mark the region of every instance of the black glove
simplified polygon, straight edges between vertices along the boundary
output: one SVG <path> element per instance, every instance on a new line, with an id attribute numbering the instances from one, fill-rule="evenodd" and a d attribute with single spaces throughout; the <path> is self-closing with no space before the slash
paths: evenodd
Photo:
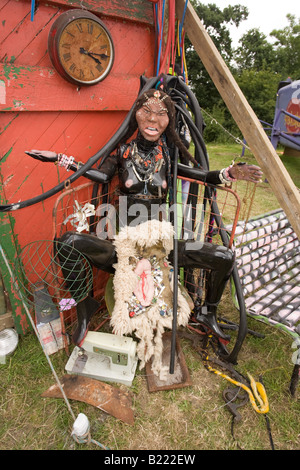
<path id="1" fill-rule="evenodd" d="M 25 151 L 25 153 L 33 158 L 43 162 L 57 162 L 58 158 L 58 156 L 55 152 L 49 151 L 32 150 L 30 151 Z"/>

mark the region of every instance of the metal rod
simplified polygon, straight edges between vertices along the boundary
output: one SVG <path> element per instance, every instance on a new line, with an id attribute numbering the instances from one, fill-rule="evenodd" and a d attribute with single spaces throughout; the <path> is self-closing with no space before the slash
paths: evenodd
<path id="1" fill-rule="evenodd" d="M 76 418 L 71 407 L 66 395 L 54 368 L 50 359 L 49 355 L 48 355 L 40 338 L 39 334 L 32 318 L 29 310 L 25 302 L 22 294 L 17 283 L 14 275 L 11 269 L 6 256 L 1 245 L 0 246 L 0 251 L 3 259 L 6 265 L 12 280 L 14 283 L 18 291 L 25 310 L 32 327 L 39 341 L 50 367 L 64 399 L 72 417 L 75 421 Z"/>
<path id="2" fill-rule="evenodd" d="M 178 150 L 176 147 L 174 155 L 173 178 L 173 204 L 174 212 L 173 210 L 174 241 L 173 248 L 174 252 L 173 265 L 174 270 L 173 285 L 173 309 L 172 332 L 171 342 L 170 365 L 170 374 L 174 374 L 176 351 L 176 344 L 177 322 L 177 313 L 178 291 L 178 239 L 177 216 L 177 172 L 178 154 Z"/>

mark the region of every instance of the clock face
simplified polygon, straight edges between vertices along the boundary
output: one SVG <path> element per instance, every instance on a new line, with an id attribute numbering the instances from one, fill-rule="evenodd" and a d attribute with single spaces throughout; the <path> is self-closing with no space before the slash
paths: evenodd
<path id="1" fill-rule="evenodd" d="M 104 25 L 95 15 L 77 10 L 71 12 L 67 12 L 65 18 L 61 18 L 64 14 L 60 17 L 57 25 L 53 24 L 49 37 L 49 51 L 51 59 L 58 72 L 66 79 L 76 84 L 93 85 L 104 79 L 110 71 L 113 64 L 114 56 L 114 49 L 112 40 L 108 31 Z"/>

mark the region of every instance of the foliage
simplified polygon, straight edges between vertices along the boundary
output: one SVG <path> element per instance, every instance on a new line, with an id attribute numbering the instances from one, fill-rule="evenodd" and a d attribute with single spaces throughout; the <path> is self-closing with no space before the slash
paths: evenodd
<path id="1" fill-rule="evenodd" d="M 236 49 L 233 48 L 229 29 L 233 25 L 237 26 L 249 16 L 248 8 L 239 4 L 230 6 L 222 10 L 213 3 L 206 5 L 201 4 L 198 0 L 193 0 L 193 5 L 196 12 L 203 23 L 250 105 L 261 121 L 273 123 L 278 83 L 290 76 L 294 80 L 300 78 L 300 17 L 298 21 L 294 15 L 287 15 L 289 25 L 281 30 L 273 30 L 269 39 L 256 28 L 251 29 L 242 36 Z M 207 127 L 205 133 L 206 142 L 226 142 L 230 133 L 238 137 L 242 138 L 238 129 L 219 93 L 200 60 L 192 45 L 187 38 L 186 45 L 186 55 L 189 83 L 201 106 L 207 112 L 226 129 L 228 133 L 220 132 L 220 127 L 216 127 L 215 122 L 211 119 L 206 119 Z"/>
<path id="2" fill-rule="evenodd" d="M 232 41 L 230 37 L 230 32 L 228 28 L 228 24 L 233 24 L 237 26 L 248 17 L 248 9 L 239 5 L 235 6 L 230 6 L 222 10 L 214 4 L 204 5 L 194 0 L 193 5 L 196 12 L 208 31 L 220 53 L 226 62 L 230 63 L 233 56 Z M 187 38 L 187 50 L 186 54 L 189 78 L 189 82 L 202 107 L 206 109 L 212 109 L 213 106 L 219 103 L 220 99 L 218 93 L 192 45 Z"/>
<path id="3" fill-rule="evenodd" d="M 242 91 L 247 98 L 249 103 L 260 120 L 273 124 L 276 97 L 276 93 L 279 81 L 279 75 L 275 72 L 262 69 L 260 70 L 253 69 L 244 69 L 238 74 L 236 74 L 236 79 Z"/>
<path id="4" fill-rule="evenodd" d="M 275 38 L 274 46 L 276 51 L 278 64 L 280 64 L 280 68 L 285 74 L 285 76 L 290 76 L 294 79 L 300 79 L 300 17 L 297 21 L 295 16 L 288 14 L 287 18 L 289 22 L 288 26 L 281 30 L 273 30 L 270 35 Z"/>
<path id="5" fill-rule="evenodd" d="M 205 121 L 205 126 L 204 137 L 206 142 L 225 143 L 232 143 L 236 138 L 241 139 L 240 131 L 234 121 L 225 105 L 221 103 L 214 105 L 211 111 L 211 114 L 209 114 L 203 110 Z"/>
<path id="6" fill-rule="evenodd" d="M 267 41 L 267 37 L 256 28 L 253 28 L 243 35 L 239 41 L 241 45 L 234 51 L 234 56 L 236 64 L 240 70 L 249 69 L 257 70 L 274 68 L 276 61 L 276 52 L 272 44 Z"/>

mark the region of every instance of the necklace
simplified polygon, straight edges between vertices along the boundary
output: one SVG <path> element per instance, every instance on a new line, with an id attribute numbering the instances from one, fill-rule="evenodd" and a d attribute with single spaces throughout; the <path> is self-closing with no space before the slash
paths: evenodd
<path id="1" fill-rule="evenodd" d="M 158 161 L 154 158 L 158 153 L 156 148 L 152 149 L 151 151 L 146 154 L 139 151 L 136 142 L 134 142 L 131 154 L 131 158 L 134 166 L 136 170 L 142 177 L 146 178 L 152 174 L 156 171 L 156 165 Z"/>
<path id="2" fill-rule="evenodd" d="M 138 147 L 138 146 L 135 140 L 132 144 L 124 154 L 124 158 L 127 158 L 129 155 L 131 161 L 133 170 L 138 180 L 145 183 L 144 194 L 147 194 L 147 183 L 152 181 L 155 173 L 159 171 L 164 163 L 164 160 L 162 150 L 162 144 L 160 140 L 157 145 L 156 145 L 147 153 L 142 152 Z"/>

